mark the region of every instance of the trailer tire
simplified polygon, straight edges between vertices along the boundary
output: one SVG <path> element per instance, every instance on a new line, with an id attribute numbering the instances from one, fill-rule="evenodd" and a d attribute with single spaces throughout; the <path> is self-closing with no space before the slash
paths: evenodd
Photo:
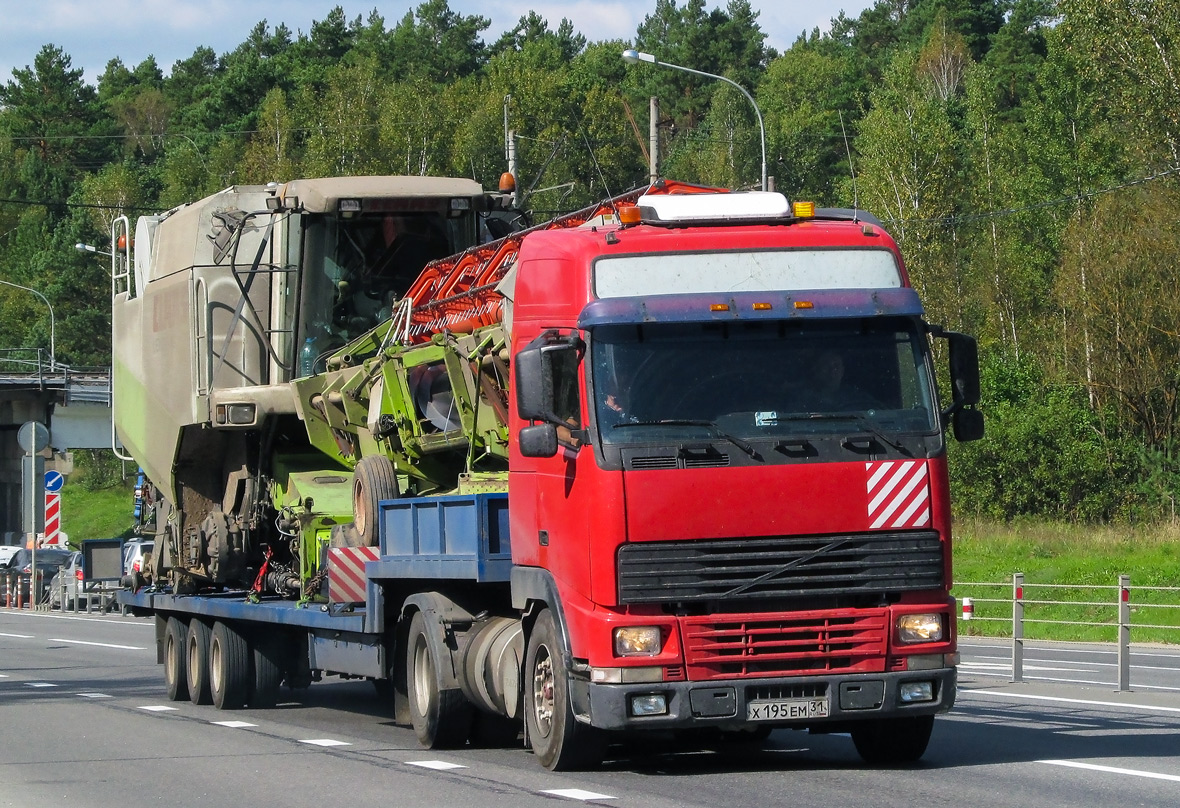
<path id="1" fill-rule="evenodd" d="M 189 623 L 185 645 L 185 658 L 189 697 L 193 704 L 206 705 L 211 703 L 209 654 L 211 637 L 211 629 L 206 622 L 198 618 L 194 618 Z"/>
<path id="2" fill-rule="evenodd" d="M 283 644 L 280 638 L 269 636 L 257 640 L 251 644 L 252 670 L 252 684 L 247 702 L 252 708 L 270 708 L 276 706 L 284 673 L 283 658 Z"/>
<path id="3" fill-rule="evenodd" d="M 550 771 L 566 771 L 594 768 L 600 765 L 607 749 L 605 735 L 595 728 L 578 723 L 573 713 L 568 686 L 568 674 L 554 616 L 551 610 L 545 608 L 538 615 L 529 637 L 525 659 L 524 708 L 527 737 L 540 763 Z"/>
<path id="4" fill-rule="evenodd" d="M 394 499 L 399 495 L 394 468 L 391 461 L 384 455 L 365 455 L 357 464 L 354 470 L 353 491 L 353 504 L 354 526 L 361 539 L 361 546 L 377 546 L 379 514 L 378 504 L 381 500 Z"/>
<path id="5" fill-rule="evenodd" d="M 438 671 L 440 663 L 436 649 L 427 632 L 425 616 L 418 610 L 411 619 L 406 648 L 406 675 L 409 710 L 412 724 L 420 744 L 429 749 L 445 749 L 460 747 L 466 742 L 471 728 L 473 707 L 460 689 L 439 689 Z"/>
<path id="6" fill-rule="evenodd" d="M 927 747 L 933 727 L 934 715 L 872 720 L 859 722 L 851 727 L 850 733 L 857 751 L 865 762 L 878 765 L 894 765 L 912 763 L 921 758 Z"/>
<path id="7" fill-rule="evenodd" d="M 186 644 L 188 629 L 184 622 L 172 615 L 167 621 L 164 640 L 164 672 L 167 695 L 170 701 L 181 701 L 189 697 L 186 657 Z"/>
<path id="8" fill-rule="evenodd" d="M 248 643 L 242 634 L 225 622 L 217 621 L 213 629 L 209 648 L 210 692 L 214 706 L 222 710 L 239 709 L 245 705 L 251 685 L 250 654 Z"/>

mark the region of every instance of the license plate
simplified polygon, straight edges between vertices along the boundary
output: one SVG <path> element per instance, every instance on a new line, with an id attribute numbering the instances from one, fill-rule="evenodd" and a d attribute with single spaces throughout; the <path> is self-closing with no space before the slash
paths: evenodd
<path id="1" fill-rule="evenodd" d="M 759 700 L 750 701 L 747 705 L 747 721 L 770 721 L 793 720 L 828 717 L 829 713 L 829 703 L 826 697 Z"/>

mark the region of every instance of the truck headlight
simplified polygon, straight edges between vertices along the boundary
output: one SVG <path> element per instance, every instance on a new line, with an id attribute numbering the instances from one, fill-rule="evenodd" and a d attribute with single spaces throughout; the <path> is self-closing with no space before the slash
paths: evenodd
<path id="1" fill-rule="evenodd" d="M 897 620 L 897 630 L 899 639 L 903 643 L 921 643 L 936 642 L 943 639 L 942 614 L 910 614 L 900 616 Z"/>
<path id="2" fill-rule="evenodd" d="M 620 657 L 635 656 L 652 656 L 658 654 L 661 648 L 661 629 L 657 626 L 630 626 L 615 628 L 613 633 L 615 654 Z"/>

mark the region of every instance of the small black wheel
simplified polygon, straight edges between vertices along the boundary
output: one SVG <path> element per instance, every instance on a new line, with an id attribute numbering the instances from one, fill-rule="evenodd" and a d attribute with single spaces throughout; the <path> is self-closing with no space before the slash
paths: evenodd
<path id="1" fill-rule="evenodd" d="M 594 728 L 578 723 L 574 716 L 568 689 L 568 678 L 555 620 L 551 611 L 545 608 L 537 617 L 528 641 L 525 663 L 524 708 L 528 739 L 540 763 L 550 771 L 566 771 L 599 767 L 605 754 L 606 743 L 604 734 Z"/>
<path id="2" fill-rule="evenodd" d="M 251 657 L 247 641 L 240 632 L 225 622 L 217 621 L 212 632 L 209 655 L 210 691 L 214 706 L 221 710 L 238 709 L 245 705 L 252 684 L 251 667 Z"/>
<path id="3" fill-rule="evenodd" d="M 251 643 L 252 669 L 252 684 L 247 700 L 249 706 L 255 708 L 272 708 L 277 703 L 281 685 L 284 675 L 284 654 L 285 644 L 282 637 L 272 635 L 257 638 Z"/>
<path id="4" fill-rule="evenodd" d="M 181 701 L 189 697 L 186 658 L 187 625 L 178 618 L 174 616 L 168 618 L 165 632 L 164 649 L 164 670 L 166 689 L 169 701 Z"/>
<path id="5" fill-rule="evenodd" d="M 926 750 L 933 729 L 934 715 L 881 719 L 859 722 L 853 726 L 850 733 L 857 751 L 864 761 L 871 764 L 892 765 L 912 763 L 920 759 Z"/>
<path id="6" fill-rule="evenodd" d="M 190 621 L 185 642 L 186 673 L 190 700 L 195 704 L 204 705 L 212 703 L 210 687 L 210 673 L 209 656 L 212 630 L 207 622 L 195 617 Z"/>
<path id="7" fill-rule="evenodd" d="M 385 455 L 367 455 L 358 462 L 354 470 L 353 493 L 353 504 L 354 526 L 361 539 L 362 546 L 376 546 L 378 542 L 378 522 L 379 518 L 378 503 L 383 500 L 398 498 L 396 477 L 392 463 Z"/>
<path id="8" fill-rule="evenodd" d="M 427 634 L 426 621 L 420 610 L 412 618 L 408 634 L 406 652 L 406 671 L 408 703 L 411 721 L 420 744 L 429 749 L 446 749 L 461 746 L 466 742 L 471 728 L 473 707 L 459 689 L 439 689 L 438 673 L 440 661 L 436 658 L 435 649 Z"/>

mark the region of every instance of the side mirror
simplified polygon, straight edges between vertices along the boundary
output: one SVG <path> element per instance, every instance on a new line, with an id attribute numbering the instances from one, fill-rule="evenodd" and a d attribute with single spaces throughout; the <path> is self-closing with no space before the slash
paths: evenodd
<path id="1" fill-rule="evenodd" d="M 960 442 L 967 442 L 981 439 L 985 432 L 983 415 L 979 410 L 972 408 L 959 408 L 952 414 L 952 428 L 955 439 Z"/>
<path id="2" fill-rule="evenodd" d="M 519 445 L 522 456 L 528 457 L 545 458 L 556 456 L 558 448 L 558 439 L 556 426 L 551 423 L 543 423 L 522 428 L 519 433 Z"/>
<path id="3" fill-rule="evenodd" d="M 553 400 L 552 373 L 549 368 L 548 358 L 543 351 L 541 346 L 533 344 L 519 352 L 513 362 L 515 369 L 515 387 L 518 414 L 523 420 L 541 421 L 548 420 Z"/>
<path id="4" fill-rule="evenodd" d="M 980 399 L 980 385 L 977 341 L 974 337 L 964 334 L 951 332 L 946 334 L 949 342 L 949 365 L 955 405 L 977 405 Z"/>

